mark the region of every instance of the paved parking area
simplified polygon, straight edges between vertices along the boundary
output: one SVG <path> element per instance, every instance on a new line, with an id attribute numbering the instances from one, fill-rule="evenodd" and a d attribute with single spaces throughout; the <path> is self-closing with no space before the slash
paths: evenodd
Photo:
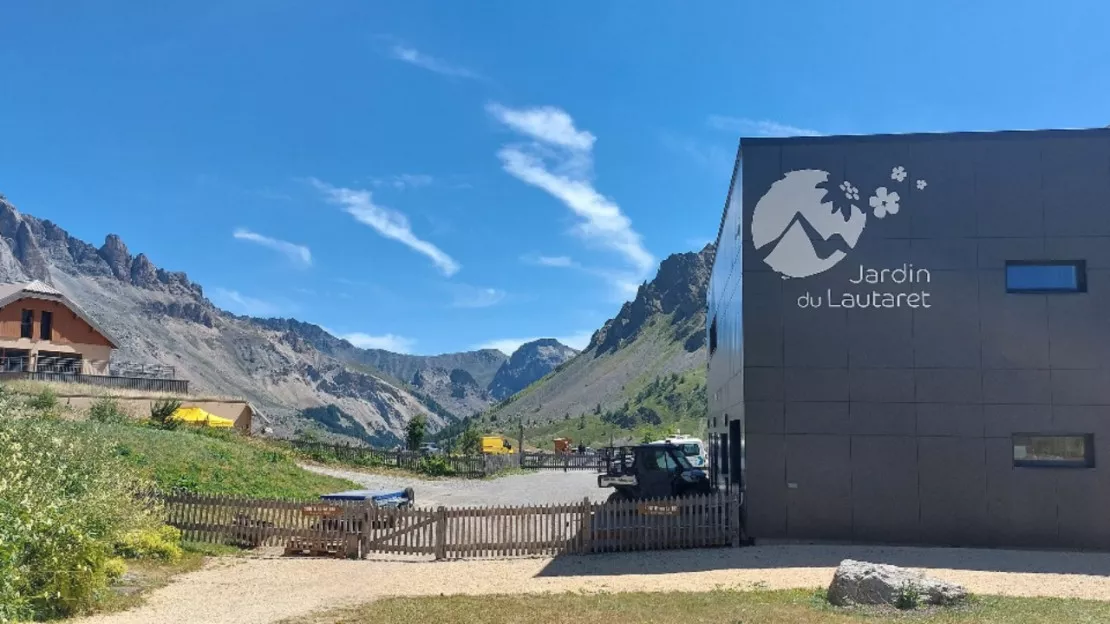
<path id="1" fill-rule="evenodd" d="M 420 507 L 450 506 L 537 505 L 581 502 L 585 497 L 595 501 L 604 501 L 612 491 L 597 487 L 597 473 L 592 471 L 540 471 L 533 473 L 511 475 L 494 479 L 424 479 L 374 474 L 332 467 L 304 465 L 310 471 L 351 480 L 368 489 L 402 489 L 410 486 L 415 490 L 416 505 Z"/>

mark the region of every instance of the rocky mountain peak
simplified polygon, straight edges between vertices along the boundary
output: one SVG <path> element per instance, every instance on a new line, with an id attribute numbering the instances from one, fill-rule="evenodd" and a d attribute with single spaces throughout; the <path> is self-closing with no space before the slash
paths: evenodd
<path id="1" fill-rule="evenodd" d="M 432 398 L 441 406 L 457 416 L 466 417 L 479 412 L 488 407 L 492 401 L 489 393 L 477 383 L 471 374 L 461 369 L 448 370 L 440 367 L 431 367 L 418 370 L 411 380 L 412 386 L 428 397 Z"/>
<path id="2" fill-rule="evenodd" d="M 576 350 L 561 343 L 554 339 L 539 339 L 521 345 L 499 369 L 489 387 L 490 393 L 497 399 L 504 399 L 518 392 L 543 377 L 578 353 Z"/>
<path id="3" fill-rule="evenodd" d="M 158 291 L 187 298 L 190 303 L 210 308 L 211 304 L 204 299 L 201 287 L 190 281 L 184 273 L 165 271 L 159 268 L 144 254 L 133 257 L 124 241 L 117 234 L 108 234 L 102 246 L 98 248 L 72 236 L 62 228 L 52 222 L 21 213 L 7 199 L 0 199 L 0 233 L 11 253 L 10 258 L 0 253 L 0 278 L 11 280 L 38 279 L 53 284 L 52 269 L 76 277 L 110 278 L 145 290 Z"/>
<path id="4" fill-rule="evenodd" d="M 114 276 L 121 281 L 131 281 L 132 258 L 127 247 L 117 234 L 108 234 L 103 245 L 98 251 L 100 256 L 108 265 Z"/>
<path id="5" fill-rule="evenodd" d="M 607 322 L 592 338 L 587 350 L 594 349 L 599 353 L 616 350 L 624 342 L 633 339 L 645 324 L 655 315 L 672 315 L 672 323 L 677 325 L 704 313 L 708 284 L 716 249 L 712 243 L 699 252 L 672 254 L 662 261 L 656 277 L 651 281 L 641 285 L 634 300 L 623 305 L 617 316 Z"/>

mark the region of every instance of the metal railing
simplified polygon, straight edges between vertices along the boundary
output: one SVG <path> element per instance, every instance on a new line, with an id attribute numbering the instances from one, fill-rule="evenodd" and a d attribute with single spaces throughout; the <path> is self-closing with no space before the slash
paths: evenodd
<path id="1" fill-rule="evenodd" d="M 116 376 L 138 378 L 176 379 L 175 367 L 161 364 L 143 364 L 125 361 L 112 364 L 110 374 Z"/>
<path id="2" fill-rule="evenodd" d="M 115 375 L 104 375 L 92 373 L 85 373 L 86 368 L 93 370 L 109 370 L 108 362 L 101 360 L 83 360 L 79 357 L 47 356 L 41 354 L 37 357 L 25 356 L 10 356 L 0 357 L 0 377 L 50 382 L 74 383 L 124 389 L 177 394 L 188 394 L 189 380 L 143 376 Z"/>

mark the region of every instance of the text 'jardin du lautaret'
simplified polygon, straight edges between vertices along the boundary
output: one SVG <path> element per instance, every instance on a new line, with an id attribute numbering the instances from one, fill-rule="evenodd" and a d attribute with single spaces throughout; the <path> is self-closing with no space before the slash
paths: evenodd
<path id="1" fill-rule="evenodd" d="M 915 268 L 912 264 L 904 264 L 899 268 L 873 269 L 860 265 L 857 274 L 848 279 L 852 289 L 841 291 L 830 288 L 821 293 L 806 292 L 798 298 L 797 303 L 800 308 L 911 308 L 915 309 L 931 307 L 930 292 L 921 289 L 921 285 L 931 283 L 931 273 L 925 268 Z M 903 287 L 910 284 L 914 287 L 910 290 L 890 290 L 895 285 Z"/>

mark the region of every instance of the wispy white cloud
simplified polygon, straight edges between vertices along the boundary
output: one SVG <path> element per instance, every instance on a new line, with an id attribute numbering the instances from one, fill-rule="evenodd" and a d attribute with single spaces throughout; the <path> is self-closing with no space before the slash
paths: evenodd
<path id="1" fill-rule="evenodd" d="M 551 106 L 546 106 L 523 109 L 511 109 L 498 103 L 489 103 L 486 108 L 489 113 L 498 120 L 511 128 L 536 140 L 573 150 L 591 151 L 597 137 L 587 131 L 577 129 L 571 116 L 561 109 Z"/>
<path id="2" fill-rule="evenodd" d="M 811 136 L 821 136 L 823 132 L 770 120 L 757 120 L 748 118 L 734 117 L 719 115 L 710 115 L 707 121 L 708 125 L 714 129 L 762 137 Z"/>
<path id="3" fill-rule="evenodd" d="M 374 335 L 358 332 L 338 334 L 337 337 L 344 339 L 357 347 L 364 349 L 377 349 L 406 354 L 411 353 L 415 345 L 415 340 L 394 334 Z"/>
<path id="4" fill-rule="evenodd" d="M 306 246 L 297 244 L 263 235 L 244 228 L 238 228 L 233 233 L 234 238 L 255 243 L 273 250 L 280 252 L 296 264 L 306 267 L 312 265 L 312 257 L 310 249 Z"/>
<path id="5" fill-rule="evenodd" d="M 452 276 L 460 270 L 460 264 L 433 244 L 416 236 L 407 217 L 402 213 L 374 203 L 371 192 L 366 190 L 334 187 L 312 177 L 309 182 L 323 193 L 329 202 L 343 206 L 345 211 L 360 222 L 372 228 L 384 237 L 400 242 L 415 251 L 428 257 L 445 276 Z"/>
<path id="6" fill-rule="evenodd" d="M 386 187 L 399 190 L 415 189 L 432 185 L 436 181 L 433 176 L 425 174 L 396 174 L 389 176 L 382 176 L 370 178 L 370 183 L 374 186 L 379 188 Z"/>
<path id="7" fill-rule="evenodd" d="M 496 305 L 504 301 L 507 295 L 505 291 L 499 289 L 487 287 L 477 287 L 462 285 L 454 285 L 452 289 L 453 293 L 452 307 L 459 308 L 484 308 Z"/>
<path id="8" fill-rule="evenodd" d="M 577 129 L 572 118 L 563 110 L 549 106 L 521 109 L 511 109 L 496 103 L 487 104 L 487 111 L 501 123 L 533 141 L 529 143 L 505 145 L 498 153 L 504 170 L 521 181 L 545 191 L 565 204 L 580 220 L 572 231 L 582 238 L 615 251 L 630 264 L 636 273 L 646 275 L 654 268 L 655 260 L 643 245 L 642 238 L 616 202 L 597 191 L 592 182 L 592 149 L 597 137 L 586 131 Z"/>
<path id="9" fill-rule="evenodd" d="M 479 74 L 467 68 L 456 65 L 419 51 L 414 48 L 401 44 L 395 44 L 390 49 L 390 56 L 395 59 L 438 74 L 453 77 L 472 79 L 482 78 Z"/>
<path id="10" fill-rule="evenodd" d="M 496 349 L 507 355 L 511 355 L 523 344 L 544 338 L 548 338 L 551 336 L 540 336 L 528 338 L 508 338 L 491 340 L 476 346 L 475 349 Z M 555 338 L 561 343 L 574 349 L 581 351 L 587 346 L 592 336 L 593 331 L 583 331 Z"/>
<path id="11" fill-rule="evenodd" d="M 569 268 L 577 266 L 577 263 L 569 257 L 565 256 L 539 256 L 536 260 L 537 264 L 544 266 Z"/>
<path id="12" fill-rule="evenodd" d="M 271 317 L 279 315 L 283 310 L 283 306 L 272 302 L 248 296 L 234 290 L 217 287 L 210 291 L 209 296 L 217 306 L 240 315 L 259 317 Z"/>

